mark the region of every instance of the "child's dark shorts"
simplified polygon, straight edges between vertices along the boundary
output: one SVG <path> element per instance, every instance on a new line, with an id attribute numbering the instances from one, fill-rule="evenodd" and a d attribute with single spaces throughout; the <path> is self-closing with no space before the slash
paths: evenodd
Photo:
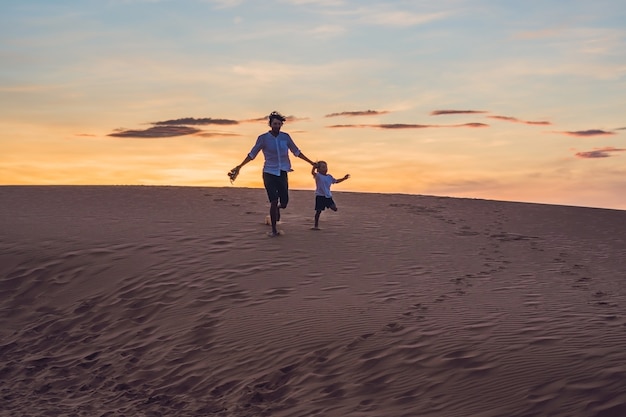
<path id="1" fill-rule="evenodd" d="M 318 211 L 322 211 L 326 209 L 327 208 L 331 208 L 336 206 L 335 203 L 332 198 L 330 198 L 323 196 L 316 196 L 315 205 L 315 210 Z"/>

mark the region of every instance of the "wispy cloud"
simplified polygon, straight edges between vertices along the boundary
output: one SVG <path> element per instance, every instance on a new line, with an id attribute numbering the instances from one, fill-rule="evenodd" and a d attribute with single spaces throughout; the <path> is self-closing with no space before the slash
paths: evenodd
<path id="1" fill-rule="evenodd" d="M 478 128 L 489 127 L 489 125 L 487 124 L 475 122 L 473 123 L 467 123 L 455 125 L 450 126 L 453 127 L 465 127 Z"/>
<path id="2" fill-rule="evenodd" d="M 585 137 L 600 136 L 604 136 L 615 135 L 615 132 L 607 131 L 599 129 L 588 129 L 590 130 L 574 131 L 555 131 L 554 133 L 577 137 Z"/>
<path id="3" fill-rule="evenodd" d="M 287 122 L 301 121 L 305 120 L 309 120 L 309 118 L 303 117 L 298 117 L 296 116 L 291 115 L 287 116 L 284 116 Z M 268 120 L 268 116 L 263 116 L 261 117 L 243 120 L 240 122 L 247 122 L 245 123 L 254 122 L 259 122 L 263 121 L 267 122 Z"/>
<path id="4" fill-rule="evenodd" d="M 613 54 L 623 46 L 624 31 L 620 28 L 582 27 L 570 27 L 561 25 L 557 27 L 548 28 L 532 31 L 519 32 L 513 35 L 513 39 L 522 40 L 546 40 L 554 42 L 558 41 L 560 45 L 565 45 L 568 43 L 577 47 L 572 49 L 584 54 L 595 55 Z"/>
<path id="5" fill-rule="evenodd" d="M 462 114 L 476 114 L 487 113 L 486 111 L 478 110 L 434 110 L 429 114 L 434 116 L 441 115 Z"/>
<path id="6" fill-rule="evenodd" d="M 243 1 L 244 0 L 206 0 L 204 1 L 215 5 L 215 7 L 219 9 L 236 7 L 236 6 L 240 5 Z"/>
<path id="7" fill-rule="evenodd" d="M 344 116 L 370 116 L 381 115 L 389 113 L 389 111 L 388 111 L 387 111 L 365 110 L 367 111 L 347 111 L 335 113 L 331 113 L 324 116 L 325 118 Z"/>
<path id="8" fill-rule="evenodd" d="M 133 130 L 119 129 L 108 135 L 113 137 L 134 138 L 159 138 L 183 136 L 195 134 L 201 132 L 199 129 L 186 126 L 164 125 L 166 126 L 155 126 L 142 130 Z"/>
<path id="9" fill-rule="evenodd" d="M 335 9 L 324 9 L 322 12 L 328 16 L 339 16 L 345 21 L 352 20 L 362 25 L 371 25 L 391 27 L 408 27 L 426 24 L 435 21 L 444 19 L 452 14 L 450 11 L 424 13 L 423 8 L 418 11 L 412 10 L 407 7 L 403 9 L 400 5 L 391 5 L 383 3 L 376 5 L 359 4 L 360 7 L 351 6 L 349 2 L 338 0 L 288 0 L 288 2 L 296 5 L 311 4 L 317 6 L 335 6 Z"/>
<path id="10" fill-rule="evenodd" d="M 14 85 L 4 85 L 0 86 L 0 93 L 35 93 L 49 91 L 54 90 L 59 88 L 51 85 L 35 84 L 16 84 Z"/>
<path id="11" fill-rule="evenodd" d="M 152 127 L 143 130 L 135 129 L 118 129 L 107 136 L 114 137 L 141 138 L 158 138 L 173 137 L 199 134 L 204 137 L 221 136 L 226 136 L 230 134 L 222 133 L 204 132 L 197 128 L 190 126 L 217 125 L 228 126 L 240 124 L 237 120 L 225 119 L 201 118 L 186 117 L 182 118 L 151 122 Z"/>
<path id="12" fill-rule="evenodd" d="M 419 13 L 408 11 L 395 11 L 367 10 L 362 13 L 361 22 L 366 23 L 384 26 L 405 27 L 419 25 L 442 19 L 448 16 L 450 14 L 445 12 L 431 13 Z"/>
<path id="13" fill-rule="evenodd" d="M 157 126 L 172 125 L 209 125 L 213 124 L 218 125 L 235 125 L 239 123 L 238 121 L 226 119 L 200 118 L 187 117 L 185 118 L 176 119 L 172 120 L 160 121 L 152 123 L 152 124 Z"/>
<path id="14" fill-rule="evenodd" d="M 303 5 L 312 4 L 318 6 L 339 6 L 345 3 L 343 0 L 283 0 L 283 2 L 295 5 Z"/>
<path id="15" fill-rule="evenodd" d="M 348 31 L 345 27 L 337 25 L 320 25 L 308 31 L 311 35 L 320 38 L 326 38 L 335 37 L 344 33 Z"/>
<path id="16" fill-rule="evenodd" d="M 518 123 L 530 125 L 551 125 L 552 123 L 548 121 L 532 121 L 522 120 L 515 117 L 496 115 L 489 115 L 488 118 L 516 123 Z"/>
<path id="17" fill-rule="evenodd" d="M 412 124 L 408 124 L 397 123 L 393 124 L 346 124 L 326 126 L 329 128 L 369 128 L 392 129 L 415 129 L 438 128 L 458 128 L 462 127 L 477 128 L 489 127 L 489 124 L 477 123 L 468 123 L 452 125 L 434 125 Z"/>
<path id="18" fill-rule="evenodd" d="M 559 27 L 555 27 L 529 31 L 518 32 L 513 35 L 513 39 L 530 40 L 551 38 L 555 38 L 563 35 L 567 32 L 567 28 L 563 26 Z"/>
<path id="19" fill-rule="evenodd" d="M 398 123 L 394 124 L 384 124 L 372 125 L 370 126 L 385 129 L 419 129 L 433 127 L 435 127 L 431 125 L 411 124 L 405 124 Z"/>
<path id="20" fill-rule="evenodd" d="M 395 129 L 418 129 L 436 127 L 432 125 L 407 124 L 339 124 L 337 125 L 331 125 L 326 128 L 372 128 Z"/>
<path id="21" fill-rule="evenodd" d="M 613 153 L 626 151 L 624 148 L 605 147 L 603 148 L 598 148 L 591 151 L 579 152 L 576 153 L 575 156 L 584 159 L 605 158 L 614 156 Z"/>

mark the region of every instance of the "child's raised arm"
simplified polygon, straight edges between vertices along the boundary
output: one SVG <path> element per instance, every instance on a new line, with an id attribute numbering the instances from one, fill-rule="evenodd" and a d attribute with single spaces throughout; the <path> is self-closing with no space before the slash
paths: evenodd
<path id="1" fill-rule="evenodd" d="M 350 175 L 348 174 L 346 174 L 343 178 L 337 179 L 336 182 L 339 183 L 344 181 L 350 178 Z"/>

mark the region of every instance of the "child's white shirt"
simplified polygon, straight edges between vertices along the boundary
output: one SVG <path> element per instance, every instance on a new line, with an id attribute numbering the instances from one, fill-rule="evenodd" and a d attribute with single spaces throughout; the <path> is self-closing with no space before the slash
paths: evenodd
<path id="1" fill-rule="evenodd" d="M 317 196 L 324 196 L 328 198 L 332 198 L 332 194 L 330 188 L 332 184 L 337 183 L 337 181 L 332 175 L 328 174 L 325 175 L 317 172 L 315 174 L 316 187 L 315 194 Z"/>

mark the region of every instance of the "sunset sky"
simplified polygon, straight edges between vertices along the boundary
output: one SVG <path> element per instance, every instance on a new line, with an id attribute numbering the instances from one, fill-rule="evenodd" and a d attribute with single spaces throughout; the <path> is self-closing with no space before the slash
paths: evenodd
<path id="1" fill-rule="evenodd" d="M 447 0 L 431 1 L 305 0 L 248 1 L 240 0 L 3 0 L 0 4 L 0 185 L 61 184 L 114 184 L 230 186 L 226 173 L 246 156 L 258 135 L 268 129 L 265 117 L 274 109 L 289 117 L 283 128 L 309 158 L 328 160 L 329 172 L 338 178 L 350 172 L 351 179 L 333 187 L 334 191 L 404 193 L 626 209 L 626 0 Z M 292 158 L 291 189 L 315 189 L 308 163 Z M 234 186 L 261 187 L 262 155 L 244 167 Z"/>

